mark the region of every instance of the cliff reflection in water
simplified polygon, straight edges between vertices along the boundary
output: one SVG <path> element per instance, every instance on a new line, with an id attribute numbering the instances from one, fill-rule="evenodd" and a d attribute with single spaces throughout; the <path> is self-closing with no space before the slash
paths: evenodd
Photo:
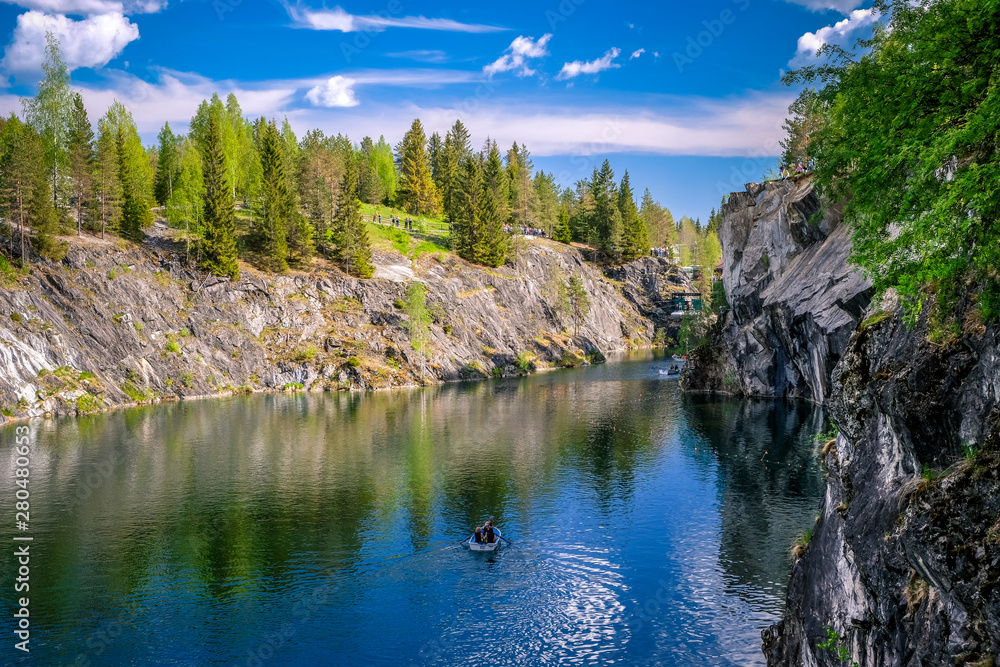
<path id="1" fill-rule="evenodd" d="M 725 655 L 738 636 L 741 654 L 753 656 L 760 625 L 780 606 L 780 596 L 768 592 L 788 577 L 787 545 L 811 520 L 821 489 L 811 447 L 800 444 L 820 427 L 821 415 L 811 407 L 712 401 L 683 397 L 645 361 L 499 381 L 390 392 L 251 396 L 148 407 L 71 420 L 33 422 L 32 513 L 47 519 L 36 526 L 38 587 L 31 614 L 45 629 L 34 657 L 67 664 L 85 653 L 93 663 L 244 662 L 269 629 L 271 610 L 329 584 L 332 592 L 281 647 L 280 664 L 377 663 L 387 629 L 400 638 L 399 650 L 416 656 L 431 647 L 440 664 L 477 655 L 485 631 L 515 656 L 534 650 L 558 659 L 593 651 L 624 660 L 658 654 L 679 660 Z M 722 574 L 718 599 L 745 596 L 758 615 L 714 618 L 707 637 L 688 643 L 692 621 L 663 612 L 642 632 L 622 631 L 627 609 L 642 603 L 654 581 L 684 579 L 684 568 L 671 572 L 679 538 L 710 557 Z M 476 559 L 456 544 L 491 513 L 515 544 L 490 560 Z M 121 636 L 98 657 L 81 647 L 112 622 Z M 468 597 L 469 589 L 493 591 L 488 598 Z M 13 494 L 7 479 L 0 493 Z"/>
<path id="2" fill-rule="evenodd" d="M 689 425 L 711 446 L 713 465 L 717 467 L 721 523 L 720 560 L 734 579 L 736 587 L 765 585 L 783 591 L 787 583 L 790 549 L 795 540 L 814 523 L 819 500 L 825 489 L 818 452 L 822 445 L 813 437 L 826 429 L 824 408 L 802 401 L 764 400 L 733 400 L 693 395 L 684 398 Z"/>

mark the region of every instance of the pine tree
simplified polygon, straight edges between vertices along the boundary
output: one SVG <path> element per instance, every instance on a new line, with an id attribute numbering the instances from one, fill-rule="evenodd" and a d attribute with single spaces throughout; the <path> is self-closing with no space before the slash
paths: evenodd
<path id="1" fill-rule="evenodd" d="M 159 143 L 157 168 L 154 184 L 154 197 L 161 206 L 166 204 L 172 194 L 173 184 L 176 177 L 178 168 L 177 147 L 177 138 L 170 129 L 169 123 L 165 123 L 158 136 Z"/>
<path id="2" fill-rule="evenodd" d="M 572 232 L 570 226 L 570 216 L 566 204 L 562 204 L 559 210 L 557 222 L 552 238 L 553 240 L 569 245 L 572 241 Z"/>
<path id="3" fill-rule="evenodd" d="M 621 242 L 621 252 L 622 260 L 628 262 L 649 255 L 650 249 L 647 228 L 636 207 L 627 169 L 624 174 L 619 188 L 617 205 L 622 219 Z"/>
<path id="4" fill-rule="evenodd" d="M 139 190 L 128 148 L 128 141 L 125 128 L 120 124 L 116 137 L 116 148 L 119 170 L 119 181 L 122 187 L 121 219 L 119 224 L 119 228 L 122 235 L 140 242 L 144 237 L 143 229 L 152 226 L 153 218 L 148 202 Z"/>
<path id="5" fill-rule="evenodd" d="M 474 261 L 492 267 L 497 267 L 504 264 L 509 246 L 509 235 L 503 230 L 508 218 L 504 212 L 506 202 L 498 200 L 491 188 L 485 187 L 479 199 L 479 223 L 482 231 L 482 235 L 473 247 Z"/>
<path id="6" fill-rule="evenodd" d="M 608 224 L 606 235 L 603 244 L 603 250 L 613 262 L 620 262 L 622 258 L 622 245 L 623 221 L 621 213 L 615 204 L 612 208 L 611 220 Z"/>
<path id="7" fill-rule="evenodd" d="M 36 132 L 28 125 L 22 122 L 12 113 L 4 124 L 0 142 L 2 149 L 2 163 L 0 163 L 0 175 L 2 182 L 4 216 L 12 228 L 16 223 L 19 242 L 20 259 L 23 267 L 30 263 L 29 249 L 30 235 L 29 228 L 34 226 L 33 215 L 33 205 L 38 181 L 46 179 L 46 171 L 43 163 L 44 147 Z"/>
<path id="8" fill-rule="evenodd" d="M 443 190 L 444 170 L 444 144 L 439 133 L 434 131 L 428 141 L 428 154 L 431 171 L 432 180 L 439 194 Z"/>
<path id="9" fill-rule="evenodd" d="M 280 138 L 275 123 L 272 121 L 263 125 L 260 141 L 260 160 L 262 168 L 262 176 L 259 211 L 253 236 L 254 242 L 260 249 L 270 270 L 281 273 L 287 271 L 287 261 L 288 249 L 286 241 L 286 235 L 292 212 L 289 206 L 289 198 Z"/>
<path id="10" fill-rule="evenodd" d="M 479 157 L 468 157 L 463 161 L 456 183 L 462 183 L 454 194 L 454 217 L 450 236 L 452 251 L 467 260 L 474 262 L 478 261 L 473 249 L 477 244 L 483 233 L 480 218 L 480 207 L 479 200 L 484 190 L 482 168 Z"/>
<path id="11" fill-rule="evenodd" d="M 591 193 L 594 202 L 591 229 L 601 250 L 610 255 L 617 255 L 618 250 L 612 232 L 613 214 L 617 208 L 617 194 L 613 171 L 608 160 L 605 160 L 599 170 L 595 167 L 591 184 Z M 620 244 L 620 233 L 621 227 L 618 227 L 619 236 L 616 243 Z"/>
<path id="12" fill-rule="evenodd" d="M 572 317 L 574 325 L 574 336 L 578 333 L 580 324 L 589 312 L 590 305 L 588 296 L 582 280 L 579 276 L 572 276 L 569 281 L 568 286 L 568 295 Z"/>
<path id="13" fill-rule="evenodd" d="M 401 207 L 410 212 L 418 214 L 434 214 L 440 210 L 440 199 L 432 179 L 429 155 L 427 151 L 427 140 L 420 119 L 415 119 L 396 150 L 400 179 L 398 193 L 398 200 Z"/>
<path id="14" fill-rule="evenodd" d="M 369 279 L 374 273 L 374 267 L 371 262 L 372 254 L 366 225 L 361 215 L 358 182 L 359 176 L 355 159 L 349 159 L 345 165 L 344 175 L 340 185 L 337 201 L 337 210 L 331 226 L 331 241 L 336 262 L 348 274 Z"/>
<path id="15" fill-rule="evenodd" d="M 204 147 L 203 170 L 205 183 L 204 206 L 204 233 L 202 243 L 202 267 L 217 276 L 227 276 L 236 281 L 240 275 L 237 255 L 236 240 L 235 214 L 231 187 L 227 178 L 226 164 L 218 122 L 214 117 L 209 119 Z"/>
<path id="16" fill-rule="evenodd" d="M 73 97 L 73 107 L 68 142 L 69 171 L 76 201 L 77 234 L 81 234 L 84 217 L 92 218 L 94 206 L 94 187 L 96 154 L 94 148 L 94 133 L 80 94 L 76 93 Z"/>

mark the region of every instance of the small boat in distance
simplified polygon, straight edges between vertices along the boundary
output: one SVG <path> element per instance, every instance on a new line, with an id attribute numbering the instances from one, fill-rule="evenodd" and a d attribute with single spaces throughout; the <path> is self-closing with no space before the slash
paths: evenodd
<path id="1" fill-rule="evenodd" d="M 475 542 L 475 535 L 469 537 L 465 542 L 471 551 L 485 551 L 492 552 L 498 550 L 501 543 L 502 535 L 499 528 L 494 528 L 495 538 L 493 542 Z"/>

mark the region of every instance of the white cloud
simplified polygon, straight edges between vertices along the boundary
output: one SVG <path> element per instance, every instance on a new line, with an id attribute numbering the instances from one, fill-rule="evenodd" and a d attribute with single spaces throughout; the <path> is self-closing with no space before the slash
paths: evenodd
<path id="1" fill-rule="evenodd" d="M 499 59 L 483 68 L 483 72 L 490 77 L 497 73 L 513 71 L 520 77 L 532 76 L 536 73 L 528 65 L 528 60 L 541 58 L 547 55 L 546 45 L 552 37 L 551 33 L 546 33 L 536 41 L 532 37 L 517 36 Z"/>
<path id="2" fill-rule="evenodd" d="M 850 11 L 863 4 L 864 0 L 786 0 L 786 1 L 803 6 L 813 11 L 818 11 L 835 10 L 847 16 Z"/>
<path id="3" fill-rule="evenodd" d="M 645 53 L 645 49 L 644 48 L 640 48 L 632 53 L 629 59 L 631 60 L 639 58 L 641 55 Z"/>
<path id="4" fill-rule="evenodd" d="M 353 79 L 337 75 L 328 79 L 325 83 L 315 86 L 307 92 L 306 97 L 314 106 L 320 106 L 329 108 L 338 107 L 353 107 L 359 104 L 354 92 L 353 87 L 357 82 Z"/>
<path id="5" fill-rule="evenodd" d="M 875 23 L 878 17 L 875 10 L 855 10 L 846 18 L 836 23 L 832 26 L 827 26 L 818 30 L 814 33 L 808 32 L 798 39 L 796 56 L 788 63 L 793 66 L 801 66 L 816 61 L 815 55 L 817 50 L 826 44 L 846 45 L 852 34 Z"/>
<path id="6" fill-rule="evenodd" d="M 0 2 L 11 4 L 52 15 L 83 15 L 155 13 L 166 7 L 166 0 L 129 0 L 125 2 L 118 0 L 0 0 Z"/>
<path id="7" fill-rule="evenodd" d="M 252 117 L 273 115 L 285 108 L 294 98 L 297 91 L 296 87 L 285 82 L 265 82 L 256 85 L 225 81 L 215 81 L 198 75 L 160 69 L 158 82 L 153 83 L 118 70 L 105 71 L 106 80 L 100 88 L 93 84 L 86 86 L 74 86 L 83 96 L 91 121 L 96 125 L 97 119 L 104 115 L 113 101 L 117 100 L 123 103 L 133 115 L 140 133 L 146 141 L 151 141 L 165 122 L 169 122 L 175 131 L 184 131 L 201 101 L 208 99 L 216 92 L 224 99 L 230 93 L 236 94 L 245 115 Z"/>
<path id="8" fill-rule="evenodd" d="M 455 32 L 481 33 L 502 31 L 506 28 L 488 25 L 463 23 L 449 19 L 429 18 L 418 16 L 392 17 L 387 11 L 379 15 L 353 15 L 338 7 L 328 10 L 313 10 L 285 5 L 289 14 L 299 27 L 325 31 L 354 32 L 366 31 L 371 32 L 381 31 L 390 28 L 408 28 Z"/>
<path id="9" fill-rule="evenodd" d="M 100 68 L 120 54 L 127 44 L 139 38 L 139 28 L 121 14 L 116 13 L 100 15 L 77 21 L 61 16 L 52 16 L 36 11 L 30 11 L 18 16 L 12 42 L 6 48 L 0 67 L 8 73 L 40 77 L 46 42 L 45 34 L 50 31 L 58 38 L 64 59 L 69 70 L 85 67 Z"/>
<path id="10" fill-rule="evenodd" d="M 573 78 L 581 74 L 595 74 L 613 68 L 620 68 L 620 65 L 613 61 L 620 55 L 620 50 L 616 47 L 606 52 L 602 57 L 593 61 L 586 62 L 582 61 L 576 61 L 569 63 L 565 63 L 557 76 L 557 80 L 563 80 Z"/>

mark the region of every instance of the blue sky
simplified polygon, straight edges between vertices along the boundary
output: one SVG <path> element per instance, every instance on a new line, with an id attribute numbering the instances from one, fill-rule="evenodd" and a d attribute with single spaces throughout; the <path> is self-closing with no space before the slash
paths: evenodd
<path id="1" fill-rule="evenodd" d="M 780 86 L 781 72 L 811 61 L 822 43 L 850 44 L 871 29 L 870 0 L 720 0 L 654 3 L 559 0 L 458 5 L 409 0 L 305 0 L 296 3 L 247 0 L 1 0 L 0 17 L 5 47 L 0 66 L 0 111 L 20 110 L 20 96 L 32 95 L 39 76 L 46 30 L 59 36 L 74 84 L 83 94 L 94 122 L 117 97 L 134 113 L 142 137 L 150 144 L 165 120 L 182 133 L 202 98 L 235 92 L 247 116 L 287 116 L 298 133 L 318 127 L 328 134 L 345 133 L 358 143 L 366 134 L 396 143 L 416 116 L 432 131 L 444 132 L 458 117 L 470 128 L 477 147 L 489 135 L 506 147 L 516 140 L 527 145 L 537 167 L 553 172 L 565 186 L 587 175 L 607 156 L 618 175 L 628 168 L 638 197 L 646 186 L 675 216 L 706 217 L 724 193 L 758 177 L 774 161 L 786 108 L 797 92 Z"/>

